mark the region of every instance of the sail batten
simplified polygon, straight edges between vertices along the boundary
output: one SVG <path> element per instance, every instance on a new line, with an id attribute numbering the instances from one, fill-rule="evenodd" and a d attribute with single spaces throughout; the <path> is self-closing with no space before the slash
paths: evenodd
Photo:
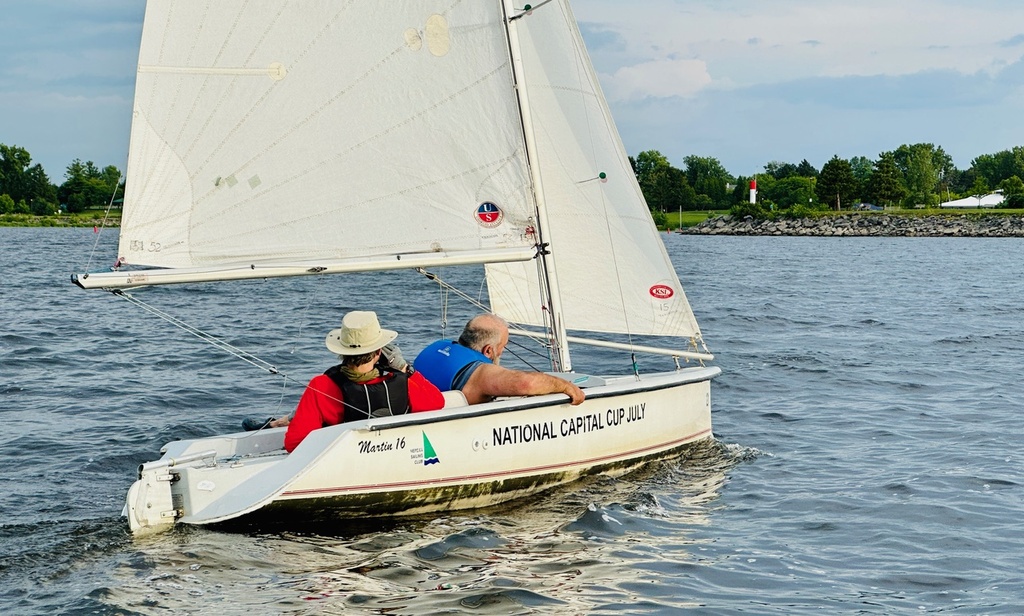
<path id="1" fill-rule="evenodd" d="M 714 355 L 710 353 L 702 353 L 697 351 L 673 349 L 662 347 L 655 347 L 646 345 L 621 343 L 577 336 L 566 336 L 567 342 L 584 345 L 637 352 L 641 352 L 699 361 L 710 361 L 714 359 Z M 511 330 L 509 334 L 541 339 L 545 339 L 548 334 L 522 330 Z"/>

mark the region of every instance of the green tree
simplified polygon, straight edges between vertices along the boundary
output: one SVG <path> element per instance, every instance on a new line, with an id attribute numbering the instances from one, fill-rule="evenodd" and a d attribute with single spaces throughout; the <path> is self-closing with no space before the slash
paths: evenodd
<path id="1" fill-rule="evenodd" d="M 72 213 L 81 212 L 90 207 L 104 207 L 112 200 L 123 196 L 124 183 L 118 184 L 120 173 L 116 167 L 109 166 L 101 170 L 97 168 L 92 161 L 83 162 L 76 158 L 68 167 L 66 173 L 66 181 L 57 189 L 57 196 L 67 207 L 68 212 Z"/>
<path id="2" fill-rule="evenodd" d="M 1019 177 L 1015 175 L 1000 182 L 999 187 L 1005 197 L 1016 195 L 1024 194 L 1024 181 Z"/>
<path id="3" fill-rule="evenodd" d="M 1006 150 L 996 153 L 979 156 L 972 161 L 972 167 L 978 175 L 982 176 L 989 186 L 997 186 L 1000 182 L 1013 176 L 1024 177 L 1024 147 L 1019 146 Z"/>
<path id="4" fill-rule="evenodd" d="M 786 210 L 797 206 L 814 209 L 813 200 L 815 193 L 816 180 L 812 178 L 799 176 L 792 176 L 770 183 L 759 192 L 779 210 Z"/>
<path id="5" fill-rule="evenodd" d="M 1006 197 L 1006 198 L 1001 206 L 1007 208 L 1020 209 L 1024 208 L 1024 194 L 1013 194 Z"/>
<path id="6" fill-rule="evenodd" d="M 979 176 L 975 178 L 975 182 L 970 188 L 968 192 L 969 196 L 974 196 L 978 198 L 982 197 L 990 192 L 989 186 L 984 177 Z"/>
<path id="7" fill-rule="evenodd" d="M 662 178 L 666 173 L 670 165 L 666 157 L 656 150 L 647 150 L 638 154 L 636 159 L 629 158 L 638 182 L 650 210 L 664 211 L 664 204 L 659 202 L 658 187 L 659 183 L 663 182 Z"/>
<path id="8" fill-rule="evenodd" d="M 908 190 L 907 205 L 937 205 L 940 178 L 951 175 L 955 170 L 951 158 L 940 148 L 928 142 L 911 145 L 901 145 L 894 153 L 896 164 L 903 174 L 904 184 Z"/>
<path id="9" fill-rule="evenodd" d="M 903 201 L 907 195 L 907 190 L 903 183 L 900 171 L 896 164 L 894 154 L 890 152 L 883 152 L 874 164 L 874 170 L 869 180 L 867 193 L 870 200 L 877 204 L 890 207 Z"/>
<path id="10" fill-rule="evenodd" d="M 696 209 L 696 194 L 694 190 L 689 184 L 683 171 L 670 165 L 667 169 L 660 173 L 656 179 L 653 189 L 656 201 L 660 204 L 662 211 L 675 211 L 680 209 L 689 210 Z"/>
<path id="11" fill-rule="evenodd" d="M 855 178 L 849 161 L 841 159 L 836 155 L 824 165 L 818 178 L 815 190 L 818 200 L 823 204 L 827 204 L 837 210 L 841 209 L 843 204 L 852 204 L 857 187 L 857 182 Z"/>
<path id="12" fill-rule="evenodd" d="M 697 208 L 696 194 L 688 182 L 684 172 L 670 164 L 666 157 L 656 150 L 648 150 L 640 153 L 634 160 L 631 156 L 630 161 L 650 211 L 663 213 L 682 209 L 691 210 Z"/>
<path id="13" fill-rule="evenodd" d="M 868 188 L 874 168 L 873 161 L 863 156 L 856 156 L 849 160 L 853 174 L 857 183 L 857 187 L 855 193 L 855 197 L 859 199 L 865 199 L 868 194 Z"/>
<path id="14" fill-rule="evenodd" d="M 52 213 L 56 206 L 56 188 L 50 181 L 40 164 L 32 165 L 30 155 L 24 148 L 0 144 L 0 194 L 8 194 L 14 204 L 11 211 L 18 213 Z"/>
<path id="15" fill-rule="evenodd" d="M 803 159 L 796 169 L 796 175 L 807 177 L 817 178 L 820 175 L 816 168 L 805 159 Z"/>
<path id="16" fill-rule="evenodd" d="M 29 191 L 33 196 L 29 203 L 32 213 L 36 215 L 45 215 L 54 213 L 57 209 L 57 188 L 50 180 L 41 166 L 37 164 L 30 168 L 26 174 Z"/>
<path id="17" fill-rule="evenodd" d="M 706 195 L 713 206 L 728 207 L 732 204 L 727 187 L 733 181 L 732 177 L 717 159 L 710 157 L 691 156 L 684 157 L 685 171 L 687 181 L 697 194 L 699 203 L 704 201 L 699 199 L 699 195 Z"/>
<path id="18" fill-rule="evenodd" d="M 976 169 L 973 166 L 965 170 L 959 170 L 955 169 L 950 173 L 945 176 L 943 180 L 946 191 L 959 197 L 964 196 L 969 190 L 979 175 Z"/>
<path id="19" fill-rule="evenodd" d="M 31 157 L 26 149 L 15 146 L 8 146 L 0 143 L 0 194 L 7 194 L 16 202 L 31 199 L 26 171 L 31 163 Z"/>
<path id="20" fill-rule="evenodd" d="M 730 209 L 730 214 L 735 217 L 742 218 L 749 216 L 756 219 L 765 219 L 769 218 L 770 214 L 769 210 L 763 205 L 764 201 L 759 200 L 757 203 L 752 204 L 747 201 L 743 201 L 733 205 Z"/>
<path id="21" fill-rule="evenodd" d="M 771 161 L 764 166 L 765 172 L 776 180 L 784 179 L 791 176 L 798 175 L 797 170 L 797 166 L 791 163 L 786 163 L 779 161 Z"/>

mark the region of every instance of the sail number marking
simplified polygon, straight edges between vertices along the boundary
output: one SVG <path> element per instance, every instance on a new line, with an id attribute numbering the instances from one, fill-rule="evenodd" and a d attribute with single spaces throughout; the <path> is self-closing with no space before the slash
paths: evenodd
<path id="1" fill-rule="evenodd" d="M 152 241 L 148 242 L 141 240 L 130 240 L 129 249 L 132 252 L 147 252 L 151 253 L 160 252 L 163 246 L 158 242 Z"/>

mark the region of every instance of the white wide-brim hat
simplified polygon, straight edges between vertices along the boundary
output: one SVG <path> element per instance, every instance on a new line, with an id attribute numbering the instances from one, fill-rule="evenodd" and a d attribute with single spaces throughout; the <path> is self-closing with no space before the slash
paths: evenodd
<path id="1" fill-rule="evenodd" d="M 378 350 L 397 338 L 397 332 L 381 328 L 376 313 L 371 311 L 353 311 L 346 314 L 343 318 L 341 328 L 333 330 L 326 336 L 326 346 L 332 352 L 341 355 L 359 355 L 368 353 Z"/>

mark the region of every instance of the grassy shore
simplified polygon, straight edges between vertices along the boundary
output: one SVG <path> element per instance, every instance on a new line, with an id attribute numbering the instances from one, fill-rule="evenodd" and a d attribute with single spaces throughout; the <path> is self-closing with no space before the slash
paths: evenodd
<path id="1" fill-rule="evenodd" d="M 106 215 L 101 211 L 89 211 L 81 213 L 46 216 L 36 216 L 28 214 L 0 214 L 0 227 L 92 227 L 99 226 L 116 227 L 120 225 L 120 212 L 112 212 Z"/>

